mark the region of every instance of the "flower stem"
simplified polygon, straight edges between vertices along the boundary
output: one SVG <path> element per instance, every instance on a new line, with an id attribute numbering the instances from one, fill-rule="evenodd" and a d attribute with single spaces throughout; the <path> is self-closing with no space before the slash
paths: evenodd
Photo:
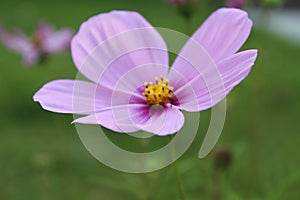
<path id="1" fill-rule="evenodd" d="M 173 165 L 175 176 L 176 181 L 179 192 L 180 198 L 181 200 L 185 200 L 185 197 L 183 187 L 182 181 L 177 165 L 177 161 L 175 160 L 172 165 Z M 174 145 L 170 145 L 172 146 L 171 155 L 174 156 L 176 155 L 175 150 L 175 149 Z M 170 142 L 172 141 L 172 137 L 170 136 L 169 135 Z"/>
<path id="2" fill-rule="evenodd" d="M 222 198 L 221 199 L 220 182 L 220 171 L 218 169 L 214 169 L 213 173 L 212 182 L 213 183 L 212 188 L 213 186 L 212 190 L 213 188 L 212 195 L 212 200 L 221 200 Z"/>
<path id="3" fill-rule="evenodd" d="M 182 181 L 177 167 L 176 160 L 173 164 L 173 166 L 175 174 L 177 185 L 178 187 L 181 200 L 185 200 L 185 196 L 184 194 Z"/>

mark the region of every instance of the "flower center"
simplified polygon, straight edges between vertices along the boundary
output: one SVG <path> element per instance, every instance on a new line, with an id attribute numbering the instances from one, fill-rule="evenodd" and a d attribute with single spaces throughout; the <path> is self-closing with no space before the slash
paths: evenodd
<path id="1" fill-rule="evenodd" d="M 146 82 L 144 83 L 145 89 L 143 93 L 141 94 L 146 98 L 148 106 L 149 105 L 162 105 L 168 103 L 170 103 L 170 101 L 173 95 L 173 90 L 174 88 L 170 86 L 169 86 L 168 82 L 170 82 L 162 76 L 161 76 L 159 81 L 157 77 L 155 77 L 155 82 Z"/>
<path id="2" fill-rule="evenodd" d="M 33 45 L 37 48 L 40 48 L 42 45 L 42 40 L 41 36 L 38 32 L 34 32 L 31 38 L 31 41 Z"/>

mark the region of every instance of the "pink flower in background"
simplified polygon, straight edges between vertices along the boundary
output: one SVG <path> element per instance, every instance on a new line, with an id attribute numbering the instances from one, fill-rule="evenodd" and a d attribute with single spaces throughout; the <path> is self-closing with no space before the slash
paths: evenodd
<path id="1" fill-rule="evenodd" d="M 248 0 L 227 0 L 227 7 L 233 8 L 237 8 L 241 9 L 242 8 L 246 5 L 247 1 Z"/>
<path id="2" fill-rule="evenodd" d="M 26 66 L 30 66 L 35 63 L 40 61 L 48 55 L 58 53 L 69 49 L 71 38 L 72 40 L 73 34 L 70 29 L 62 29 L 56 32 L 53 27 L 48 24 L 43 23 L 39 24 L 31 37 L 26 36 L 23 32 L 19 31 L 20 30 L 7 31 L 0 25 L 0 41 L 8 48 L 14 51 L 22 54 L 23 58 L 23 64 Z"/>
<path id="3" fill-rule="evenodd" d="M 77 80 L 57 80 L 47 83 L 34 95 L 33 99 L 41 104 L 44 109 L 55 112 L 80 114 L 85 116 L 77 118 L 74 122 L 88 124 L 98 124 L 117 132 L 133 132 L 142 130 L 162 136 L 175 133 L 181 129 L 184 123 L 184 114 L 180 111 L 197 112 L 211 108 L 226 97 L 228 93 L 248 75 L 257 56 L 257 50 L 247 50 L 236 53 L 247 39 L 251 30 L 252 22 L 248 17 L 247 13 L 241 10 L 228 8 L 218 10 L 211 15 L 186 43 L 170 69 L 169 66 L 168 50 L 165 42 L 158 32 L 138 13 L 126 11 L 114 11 L 92 17 L 87 21 L 83 23 L 71 43 L 71 50 L 74 63 L 80 72 L 91 81 Z"/>

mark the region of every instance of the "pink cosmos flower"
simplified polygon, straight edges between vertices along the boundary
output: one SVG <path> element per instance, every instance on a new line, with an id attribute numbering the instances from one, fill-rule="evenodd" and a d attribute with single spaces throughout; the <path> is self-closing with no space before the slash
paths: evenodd
<path id="1" fill-rule="evenodd" d="M 39 61 L 40 61 L 47 56 L 51 54 L 58 53 L 66 50 L 69 48 L 71 39 L 72 39 L 73 35 L 72 31 L 69 29 L 63 29 L 56 32 L 53 27 L 48 24 L 43 23 L 38 25 L 32 36 L 33 37 L 28 37 L 22 32 L 18 30 L 13 30 L 15 31 L 8 32 L 0 25 L 0 40 L 5 46 L 13 51 L 17 52 L 22 54 L 23 58 L 23 64 L 26 66 L 30 66 Z"/>
<path id="2" fill-rule="evenodd" d="M 246 5 L 247 1 L 248 0 L 227 0 L 227 7 L 232 8 L 237 8 L 241 9 L 242 8 Z"/>
<path id="3" fill-rule="evenodd" d="M 99 124 L 114 131 L 127 133 L 142 130 L 162 136 L 175 133 L 181 129 L 184 123 L 184 114 L 180 111 L 196 112 L 209 109 L 225 98 L 228 93 L 248 75 L 257 56 L 257 50 L 248 50 L 237 53 L 248 37 L 251 30 L 252 22 L 248 17 L 246 12 L 238 9 L 222 8 L 213 13 L 185 44 L 171 68 L 169 68 L 167 46 L 158 32 L 138 13 L 126 11 L 114 11 L 92 17 L 87 21 L 83 23 L 71 43 L 71 50 L 74 63 L 80 72 L 91 81 L 77 80 L 57 80 L 47 83 L 34 95 L 33 99 L 41 104 L 44 109 L 55 112 L 80 114 L 85 116 L 75 119 L 74 123 Z"/>

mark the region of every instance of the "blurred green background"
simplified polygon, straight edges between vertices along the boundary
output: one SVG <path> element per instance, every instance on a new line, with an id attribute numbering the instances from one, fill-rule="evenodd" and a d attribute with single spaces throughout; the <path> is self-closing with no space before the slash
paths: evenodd
<path id="1" fill-rule="evenodd" d="M 182 178 L 187 199 L 212 199 L 213 194 L 217 189 L 223 199 L 233 200 L 238 199 L 300 199 L 300 159 L 298 155 L 300 143 L 300 130 L 299 126 L 300 96 L 300 47 L 273 36 L 264 30 L 254 28 L 243 49 L 255 48 L 259 49 L 259 57 L 249 77 L 233 90 L 227 99 L 228 109 L 224 130 L 213 152 L 205 158 L 200 160 L 197 155 L 209 121 L 210 111 L 202 112 L 200 128 L 198 135 L 191 147 L 177 162 Z M 0 199 L 7 200 L 41 199 L 45 200 L 60 199 L 86 200 L 111 199 L 179 199 L 178 191 L 171 166 L 148 174 L 127 174 L 108 168 L 93 158 L 81 143 L 74 126 L 69 123 L 73 120 L 71 115 L 56 114 L 42 110 L 39 104 L 33 102 L 32 96 L 43 84 L 51 80 L 65 78 L 74 79 L 77 73 L 69 53 L 52 56 L 47 63 L 26 69 L 21 66 L 21 56 L 10 52 L 1 44 L 0 49 L 0 112 Z M 184 32 L 184 20 L 163 0 L 144 1 L 140 0 L 91 0 L 43 1 L 35 0 L 29 1 L 13 0 L 0 3 L 0 21 L 7 27 L 20 27 L 29 34 L 39 20 L 46 21 L 54 24 L 58 28 L 71 26 L 76 32 L 81 23 L 93 15 L 117 9 L 138 11 L 154 26 L 168 28 Z M 231 149 L 233 159 L 229 168 L 219 175 L 217 181 L 213 165 L 215 151 L 224 147 Z M 199 4 L 198 12 L 192 17 L 192 30 L 194 31 L 219 4 L 206 0 Z M 111 133 L 110 137 L 126 146 L 138 147 L 137 141 L 125 135 Z M 158 144 L 161 138 L 156 139 Z"/>

